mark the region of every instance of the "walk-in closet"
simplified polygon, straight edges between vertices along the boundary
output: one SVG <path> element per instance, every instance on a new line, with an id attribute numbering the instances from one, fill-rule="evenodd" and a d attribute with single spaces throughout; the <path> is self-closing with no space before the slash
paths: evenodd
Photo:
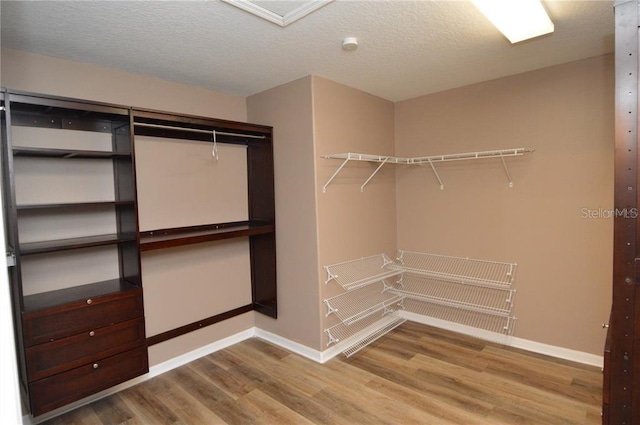
<path id="1" fill-rule="evenodd" d="M 0 359 L 7 388 L 14 396 L 3 423 L 42 424 L 385 423 L 468 424 L 634 424 L 640 408 L 633 377 L 638 374 L 635 259 L 637 207 L 638 1 L 535 1 L 526 21 L 542 13 L 545 28 L 523 40 L 487 18 L 481 1 L 374 2 L 335 0 L 253 1 L 219 0 L 202 2 L 1 2 L 0 106 L 3 226 L 8 274 L 0 292 L 1 338 L 13 342 Z"/>

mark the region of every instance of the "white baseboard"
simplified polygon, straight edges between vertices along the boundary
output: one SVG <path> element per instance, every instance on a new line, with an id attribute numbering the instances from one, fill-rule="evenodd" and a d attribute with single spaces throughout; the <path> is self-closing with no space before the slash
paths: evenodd
<path id="1" fill-rule="evenodd" d="M 540 354 L 602 368 L 604 363 L 604 357 L 593 354 L 565 348 L 511 336 L 507 336 L 497 333 L 479 329 L 443 320 L 432 318 L 418 314 L 405 311 L 399 313 L 408 320 L 464 334 L 502 343 L 509 346 Z"/>
<path id="2" fill-rule="evenodd" d="M 510 346 L 533 352 L 580 363 L 603 368 L 604 362 L 604 358 L 605 357 L 593 354 L 565 348 L 541 343 L 534 341 L 513 337 Z"/>
<path id="3" fill-rule="evenodd" d="M 294 341 L 288 339 L 273 333 L 257 328 L 255 328 L 255 336 L 280 347 L 314 361 L 318 363 L 323 363 L 325 362 L 337 354 L 337 353 L 330 357 L 326 354 L 328 350 L 321 352 Z"/>
<path id="4" fill-rule="evenodd" d="M 253 327 L 194 350 L 161 363 L 150 368 L 147 379 L 150 379 L 161 374 L 186 364 L 197 359 L 218 351 L 255 336 L 256 327 Z"/>

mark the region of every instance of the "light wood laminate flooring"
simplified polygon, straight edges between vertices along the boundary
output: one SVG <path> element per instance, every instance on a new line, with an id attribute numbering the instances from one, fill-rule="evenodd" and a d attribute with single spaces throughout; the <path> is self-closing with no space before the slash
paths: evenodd
<path id="1" fill-rule="evenodd" d="M 123 391 L 47 421 L 49 425 L 90 424 L 95 425 L 136 424 L 171 425 L 228 424 L 416 424 L 443 425 L 542 424 L 547 425 L 600 424 L 602 377 L 600 369 L 529 353 L 422 325 L 408 322 L 348 359 L 339 356 L 322 365 L 258 339 L 250 339 L 202 358 Z"/>

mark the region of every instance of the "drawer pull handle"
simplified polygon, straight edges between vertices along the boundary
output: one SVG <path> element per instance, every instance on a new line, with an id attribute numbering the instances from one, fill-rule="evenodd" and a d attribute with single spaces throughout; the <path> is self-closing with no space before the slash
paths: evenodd
<path id="1" fill-rule="evenodd" d="M 89 336 L 92 337 L 95 335 L 95 330 L 94 332 L 93 330 L 89 332 Z"/>
<path id="2" fill-rule="evenodd" d="M 88 305 L 92 304 L 93 300 L 92 302 L 92 299 L 87 299 L 86 302 Z"/>
<path id="3" fill-rule="evenodd" d="M 93 369 L 97 369 L 99 367 L 98 363 L 95 363 L 91 366 L 93 366 Z"/>

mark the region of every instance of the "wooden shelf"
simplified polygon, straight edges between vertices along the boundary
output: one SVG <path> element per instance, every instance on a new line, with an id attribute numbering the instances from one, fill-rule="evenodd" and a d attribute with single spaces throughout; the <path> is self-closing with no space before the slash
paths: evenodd
<path id="1" fill-rule="evenodd" d="M 200 226 L 193 226 L 181 228 L 164 229 L 140 233 L 140 252 L 148 251 L 195 244 L 227 239 L 273 233 L 275 229 L 274 225 L 270 223 L 232 222 L 234 223 L 224 223 Z"/>
<path id="2" fill-rule="evenodd" d="M 29 313 L 56 306 L 106 295 L 115 294 L 119 294 L 130 291 L 140 291 L 140 287 L 124 279 L 112 279 L 110 280 L 102 281 L 63 289 L 30 295 L 24 297 L 24 312 Z"/>
<path id="3" fill-rule="evenodd" d="M 109 245 L 132 241 L 136 240 L 136 234 L 109 234 L 105 235 L 99 235 L 84 237 L 25 243 L 20 244 L 20 254 L 25 255 L 37 254 L 85 248 Z"/>
<path id="4" fill-rule="evenodd" d="M 45 148 L 25 147 L 13 147 L 13 155 L 16 157 L 34 157 L 57 158 L 62 158 L 67 159 L 71 158 L 92 159 L 130 158 L 131 158 L 131 154 L 127 152 L 96 151 L 88 150 L 60 149 Z"/>
<path id="5" fill-rule="evenodd" d="M 103 201 L 91 202 L 69 203 L 34 204 L 17 205 L 16 207 L 18 211 L 25 210 L 40 210 L 63 209 L 77 209 L 98 207 L 119 206 L 133 206 L 136 201 L 130 200 L 122 200 L 120 201 Z"/>

